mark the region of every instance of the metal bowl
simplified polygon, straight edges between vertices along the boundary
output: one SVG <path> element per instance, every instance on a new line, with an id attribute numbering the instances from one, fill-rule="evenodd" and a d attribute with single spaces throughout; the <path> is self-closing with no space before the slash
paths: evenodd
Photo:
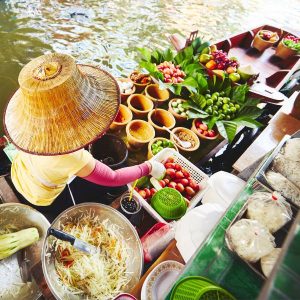
<path id="1" fill-rule="evenodd" d="M 108 219 L 113 223 L 119 226 L 121 234 L 126 241 L 130 250 L 129 257 L 127 263 L 127 272 L 132 274 L 131 280 L 123 289 L 124 292 L 129 292 L 139 281 L 143 268 L 143 252 L 140 240 L 136 231 L 129 221 L 120 213 L 116 210 L 109 206 L 97 203 L 83 203 L 69 208 L 60 214 L 53 222 L 51 226 L 57 229 L 61 229 L 61 225 L 66 222 L 75 221 L 83 215 L 81 214 L 93 212 L 95 216 L 99 216 L 100 221 Z M 82 295 L 75 295 L 66 289 L 60 281 L 55 268 L 55 251 L 53 245 L 54 237 L 49 237 L 45 239 L 42 252 L 42 262 L 43 272 L 47 283 L 52 293 L 56 299 L 68 299 L 73 300 L 86 299 L 86 297 Z"/>
<path id="2" fill-rule="evenodd" d="M 38 229 L 40 237 L 39 241 L 9 257 L 0 261 L 0 299 L 10 299 L 37 300 L 41 295 L 41 293 L 33 279 L 30 272 L 31 268 L 40 262 L 43 242 L 50 224 L 44 216 L 36 210 L 26 205 L 15 203 L 0 204 L 0 230 L 10 229 L 13 231 L 17 231 L 31 227 L 35 227 Z M 15 288 L 21 286 L 17 283 L 28 282 L 33 281 L 29 286 L 25 285 L 21 288 Z"/>

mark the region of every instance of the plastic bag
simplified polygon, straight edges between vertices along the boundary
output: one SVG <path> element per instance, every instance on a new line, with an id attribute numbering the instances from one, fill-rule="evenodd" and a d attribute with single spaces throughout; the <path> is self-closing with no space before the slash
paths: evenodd
<path id="1" fill-rule="evenodd" d="M 262 257 L 272 252 L 276 245 L 275 246 L 274 238 L 266 227 L 255 220 L 245 219 L 241 219 L 232 225 L 227 232 L 226 237 L 226 241 L 229 248 L 234 251 L 243 259 L 250 262 L 256 262 Z"/>
<path id="2" fill-rule="evenodd" d="M 281 251 L 281 248 L 275 248 L 272 252 L 265 256 L 261 258 L 261 267 L 264 274 L 267 278 L 269 276 L 274 266 L 277 261 Z"/>
<path id="3" fill-rule="evenodd" d="M 283 194 L 286 198 L 290 199 L 293 203 L 299 206 L 300 206 L 300 189 L 291 182 L 289 180 L 279 173 L 270 170 L 266 172 L 265 176 L 268 182 L 274 190 L 279 192 Z"/>
<path id="4" fill-rule="evenodd" d="M 273 194 L 268 192 L 257 192 L 252 195 L 248 198 L 247 214 L 247 218 L 251 219 L 256 220 L 267 227 L 271 233 L 275 232 L 285 225 L 286 223 L 292 219 L 292 211 L 289 203 L 286 202 L 285 198 L 278 193 L 274 192 Z"/>

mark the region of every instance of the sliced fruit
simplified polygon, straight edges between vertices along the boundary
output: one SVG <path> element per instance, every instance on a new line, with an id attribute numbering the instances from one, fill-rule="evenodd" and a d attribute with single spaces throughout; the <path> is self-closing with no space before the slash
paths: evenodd
<path id="1" fill-rule="evenodd" d="M 219 78 L 224 79 L 225 77 L 225 72 L 222 70 L 213 70 L 213 73 L 219 77 Z"/>
<path id="2" fill-rule="evenodd" d="M 246 65 L 239 67 L 237 71 L 237 72 L 244 81 L 246 81 L 252 77 L 253 76 L 257 75 L 258 73 L 253 67 L 252 65 Z"/>

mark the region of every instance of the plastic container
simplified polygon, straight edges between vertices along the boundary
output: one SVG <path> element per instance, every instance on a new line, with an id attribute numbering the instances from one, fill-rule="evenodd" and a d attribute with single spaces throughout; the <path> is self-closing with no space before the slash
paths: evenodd
<path id="1" fill-rule="evenodd" d="M 170 157 L 175 157 L 175 162 L 179 164 L 189 172 L 191 176 L 196 182 L 202 186 L 202 188 L 192 198 L 189 203 L 188 210 L 192 209 L 194 207 L 199 203 L 203 196 L 206 190 L 206 183 L 209 177 L 205 173 L 200 170 L 193 164 L 174 149 L 166 148 L 161 151 L 153 157 L 150 161 L 155 160 L 155 161 L 164 162 Z M 139 198 L 140 202 L 146 211 L 156 220 L 160 222 L 167 223 L 167 221 L 162 218 L 151 206 L 151 205 L 140 196 L 139 193 L 134 190 L 133 192 L 135 196 Z M 128 183 L 128 187 L 130 191 L 132 187 L 132 183 Z"/>
<path id="2" fill-rule="evenodd" d="M 160 223 L 156 223 L 141 239 L 141 241 L 144 253 L 144 259 L 145 263 L 151 262 L 152 261 L 160 255 L 174 237 L 175 235 L 175 231 L 172 225 L 170 224 Z"/>
<path id="3" fill-rule="evenodd" d="M 159 214 L 161 216 L 165 219 L 170 220 L 175 220 L 181 218 L 185 213 L 187 209 L 187 205 L 184 199 L 180 193 L 176 190 L 172 188 L 167 187 L 160 190 L 156 192 L 153 196 L 151 200 L 151 205 Z"/>
<path id="4" fill-rule="evenodd" d="M 183 279 L 178 282 L 173 288 L 170 299 L 173 300 L 200 300 L 198 299 L 214 300 L 218 299 L 223 300 L 233 300 L 235 299 L 231 294 L 208 279 L 199 276 L 191 276 Z"/>
<path id="5" fill-rule="evenodd" d="M 90 152 L 93 156 L 95 158 L 107 165 L 113 169 L 118 169 L 118 168 L 126 166 L 126 162 L 128 157 L 128 150 L 126 145 L 124 141 L 118 137 L 111 134 L 107 134 L 92 144 L 89 148 Z"/>

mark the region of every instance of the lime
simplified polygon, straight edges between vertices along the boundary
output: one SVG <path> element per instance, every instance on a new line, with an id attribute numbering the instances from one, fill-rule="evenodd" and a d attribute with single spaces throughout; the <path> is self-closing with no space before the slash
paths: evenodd
<path id="1" fill-rule="evenodd" d="M 221 95 L 217 92 L 214 92 L 212 95 L 212 97 L 216 97 L 214 96 L 218 97 Z"/>
<path id="2" fill-rule="evenodd" d="M 220 91 L 220 96 L 224 96 L 225 94 L 225 92 L 223 90 L 221 93 Z"/>
<path id="3" fill-rule="evenodd" d="M 256 72 L 252 65 L 247 65 L 245 66 L 241 66 L 237 71 L 241 78 L 242 79 L 245 81 L 246 81 L 252 77 L 253 76 L 257 75 L 258 74 L 257 70 Z"/>
<path id="4" fill-rule="evenodd" d="M 225 104 L 222 106 L 223 110 L 228 110 L 229 106 L 228 104 Z"/>
<path id="5" fill-rule="evenodd" d="M 157 146 L 161 146 L 163 142 L 160 140 L 156 142 L 156 144 Z"/>
<path id="6" fill-rule="evenodd" d="M 215 104 L 212 108 L 214 109 L 212 110 L 218 110 L 218 106 L 216 105 Z"/>
<path id="7" fill-rule="evenodd" d="M 207 54 L 201 54 L 199 58 L 199 61 L 204 64 L 205 64 L 209 61 L 211 60 L 211 55 Z"/>
<path id="8" fill-rule="evenodd" d="M 226 119 L 229 120 L 231 119 L 231 116 L 230 115 L 226 115 Z"/>
<path id="9" fill-rule="evenodd" d="M 230 110 L 230 111 L 234 113 L 235 111 L 236 113 L 236 108 L 235 107 L 231 107 Z"/>
<path id="10" fill-rule="evenodd" d="M 207 99 L 211 98 L 211 95 L 209 94 L 205 94 L 205 96 Z"/>
<path id="11" fill-rule="evenodd" d="M 238 104 L 236 104 L 234 105 L 237 110 L 240 109 L 240 105 Z"/>
<path id="12" fill-rule="evenodd" d="M 218 115 L 218 111 L 213 111 L 213 115 L 216 116 Z"/>
<path id="13" fill-rule="evenodd" d="M 206 105 L 212 105 L 213 103 L 214 102 L 210 99 L 208 99 L 206 103 L 208 104 Z"/>
<path id="14" fill-rule="evenodd" d="M 229 79 L 233 82 L 238 82 L 239 81 L 241 77 L 239 73 L 233 73 L 229 74 Z"/>

